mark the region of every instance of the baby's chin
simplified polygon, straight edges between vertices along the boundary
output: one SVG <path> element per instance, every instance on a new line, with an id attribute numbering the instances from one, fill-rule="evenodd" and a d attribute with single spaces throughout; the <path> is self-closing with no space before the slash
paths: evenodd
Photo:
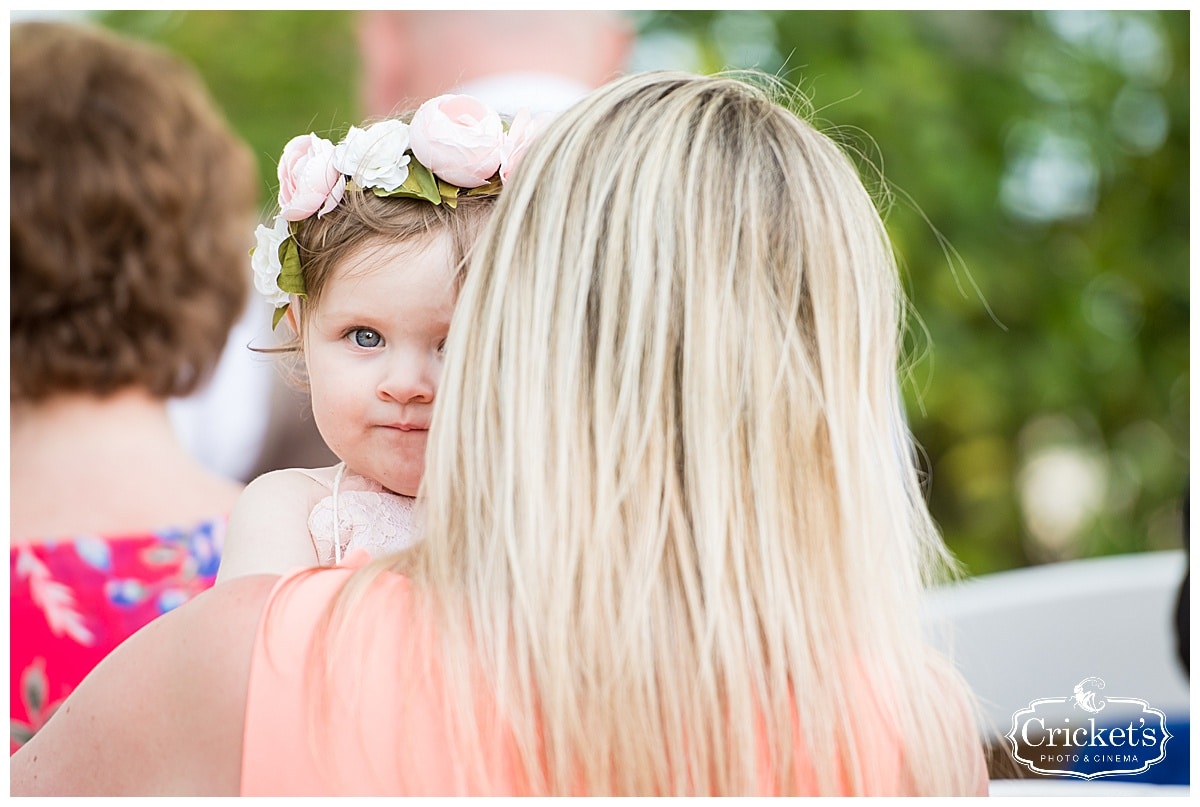
<path id="1" fill-rule="evenodd" d="M 404 496 L 411 497 L 416 497 L 420 483 L 420 475 L 404 474 L 396 474 L 394 475 L 385 475 L 377 480 L 384 488 L 393 493 Z"/>
<path id="2" fill-rule="evenodd" d="M 393 454 L 393 461 L 389 463 L 379 462 L 376 457 L 359 458 L 357 462 L 351 458 L 346 460 L 350 470 L 375 482 L 394 494 L 410 497 L 416 497 L 424 471 L 424 463 L 419 460 L 404 462 L 402 457 L 400 462 L 396 462 Z"/>

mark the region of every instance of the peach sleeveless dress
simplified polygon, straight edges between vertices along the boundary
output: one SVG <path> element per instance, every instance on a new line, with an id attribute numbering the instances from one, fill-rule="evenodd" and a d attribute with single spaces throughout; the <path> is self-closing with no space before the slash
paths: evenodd
<path id="1" fill-rule="evenodd" d="M 309 571 L 297 570 L 279 579 L 268 599 L 255 641 L 247 694 L 241 784 L 241 795 L 483 795 L 481 781 L 457 781 L 452 763 L 456 756 L 437 705 L 443 702 L 441 676 L 427 642 L 413 626 L 409 579 L 393 573 L 384 573 L 355 605 L 355 613 L 379 616 L 355 621 L 342 642 L 324 658 L 334 663 L 324 679 L 337 682 L 322 703 L 322 679 L 310 676 L 309 639 L 322 633 L 325 610 L 354 570 L 372 560 L 369 553 L 361 548 L 350 553 L 340 566 Z M 486 774 L 491 781 L 518 786 L 512 750 L 499 740 L 482 748 Z"/>
<path id="2" fill-rule="evenodd" d="M 394 573 L 383 574 L 353 607 L 356 614 L 376 616 L 353 621 L 339 644 L 325 652 L 323 677 L 310 675 L 309 639 L 321 635 L 325 610 L 356 567 L 369 562 L 369 553 L 358 549 L 338 567 L 292 572 L 279 580 L 268 599 L 256 637 L 247 692 L 241 784 L 241 795 L 507 795 L 525 792 L 514 743 L 488 706 L 481 707 L 478 731 L 471 752 L 453 744 L 438 706 L 444 700 L 441 674 L 427 634 L 414 624 L 410 580 Z M 867 770 L 879 792 L 896 792 L 901 780 L 900 748 L 881 717 L 866 737 Z M 456 774 L 453 762 L 469 752 L 482 772 Z M 816 792 L 810 765 L 797 759 L 806 790 Z M 982 773 L 981 790 L 986 793 L 986 772 Z"/>

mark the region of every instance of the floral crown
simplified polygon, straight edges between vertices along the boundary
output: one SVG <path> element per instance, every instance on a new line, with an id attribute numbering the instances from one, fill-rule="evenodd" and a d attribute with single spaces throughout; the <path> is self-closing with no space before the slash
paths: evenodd
<path id="1" fill-rule="evenodd" d="M 295 234 L 297 223 L 314 215 L 320 218 L 335 208 L 344 198 L 347 188 L 371 189 L 379 197 L 413 198 L 456 207 L 458 196 L 496 195 L 508 180 L 513 167 L 552 116 L 546 112 L 535 117 L 523 108 L 507 125 L 495 111 L 472 96 L 449 94 L 429 99 L 416 110 L 408 124 L 396 119 L 385 119 L 362 129 L 352 126 L 338 145 L 313 133 L 297 136 L 287 143 L 278 166 L 279 209 L 272 226 L 258 225 L 255 234 L 257 243 L 251 253 L 255 287 L 274 307 L 273 328 L 286 312 L 292 295 L 306 295 Z"/>

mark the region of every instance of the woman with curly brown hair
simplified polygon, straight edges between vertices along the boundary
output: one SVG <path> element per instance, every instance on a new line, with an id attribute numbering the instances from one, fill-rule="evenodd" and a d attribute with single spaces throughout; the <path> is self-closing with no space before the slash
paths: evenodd
<path id="1" fill-rule="evenodd" d="M 206 471 L 179 442 L 167 415 L 167 399 L 193 392 L 211 373 L 248 293 L 248 230 L 255 216 L 257 175 L 252 155 L 219 113 L 198 76 L 186 63 L 162 51 L 89 26 L 30 22 L 11 29 L 11 550 L 11 749 L 24 743 L 105 654 L 144 624 L 211 585 L 217 569 L 225 521 L 242 485 Z"/>

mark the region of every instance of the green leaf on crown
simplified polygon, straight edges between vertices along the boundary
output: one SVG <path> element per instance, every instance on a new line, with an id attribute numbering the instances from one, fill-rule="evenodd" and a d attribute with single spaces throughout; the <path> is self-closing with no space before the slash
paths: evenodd
<path id="1" fill-rule="evenodd" d="M 429 169 L 412 159 L 409 163 L 409 172 L 404 182 L 394 190 L 389 192 L 380 188 L 374 188 L 372 192 L 381 197 L 400 197 L 424 199 L 434 204 L 441 204 L 442 196 L 436 179 Z"/>
<path id="2" fill-rule="evenodd" d="M 275 309 L 272 316 L 272 323 L 271 327 L 273 331 L 277 326 L 280 320 L 282 320 L 290 304 L 285 304 Z"/>
<path id="3" fill-rule="evenodd" d="M 458 187 L 444 181 L 439 178 L 437 182 L 441 200 L 447 204 L 452 208 L 456 208 L 457 200 L 459 189 Z"/>
<path id="4" fill-rule="evenodd" d="M 498 173 L 485 184 L 474 188 L 468 189 L 464 191 L 465 195 L 469 196 L 492 195 L 500 194 L 502 187 L 502 182 Z"/>
<path id="5" fill-rule="evenodd" d="M 281 269 L 278 281 L 279 288 L 283 291 L 290 294 L 304 295 L 306 293 L 297 244 L 293 235 L 283 241 L 279 249 L 279 254 Z"/>

